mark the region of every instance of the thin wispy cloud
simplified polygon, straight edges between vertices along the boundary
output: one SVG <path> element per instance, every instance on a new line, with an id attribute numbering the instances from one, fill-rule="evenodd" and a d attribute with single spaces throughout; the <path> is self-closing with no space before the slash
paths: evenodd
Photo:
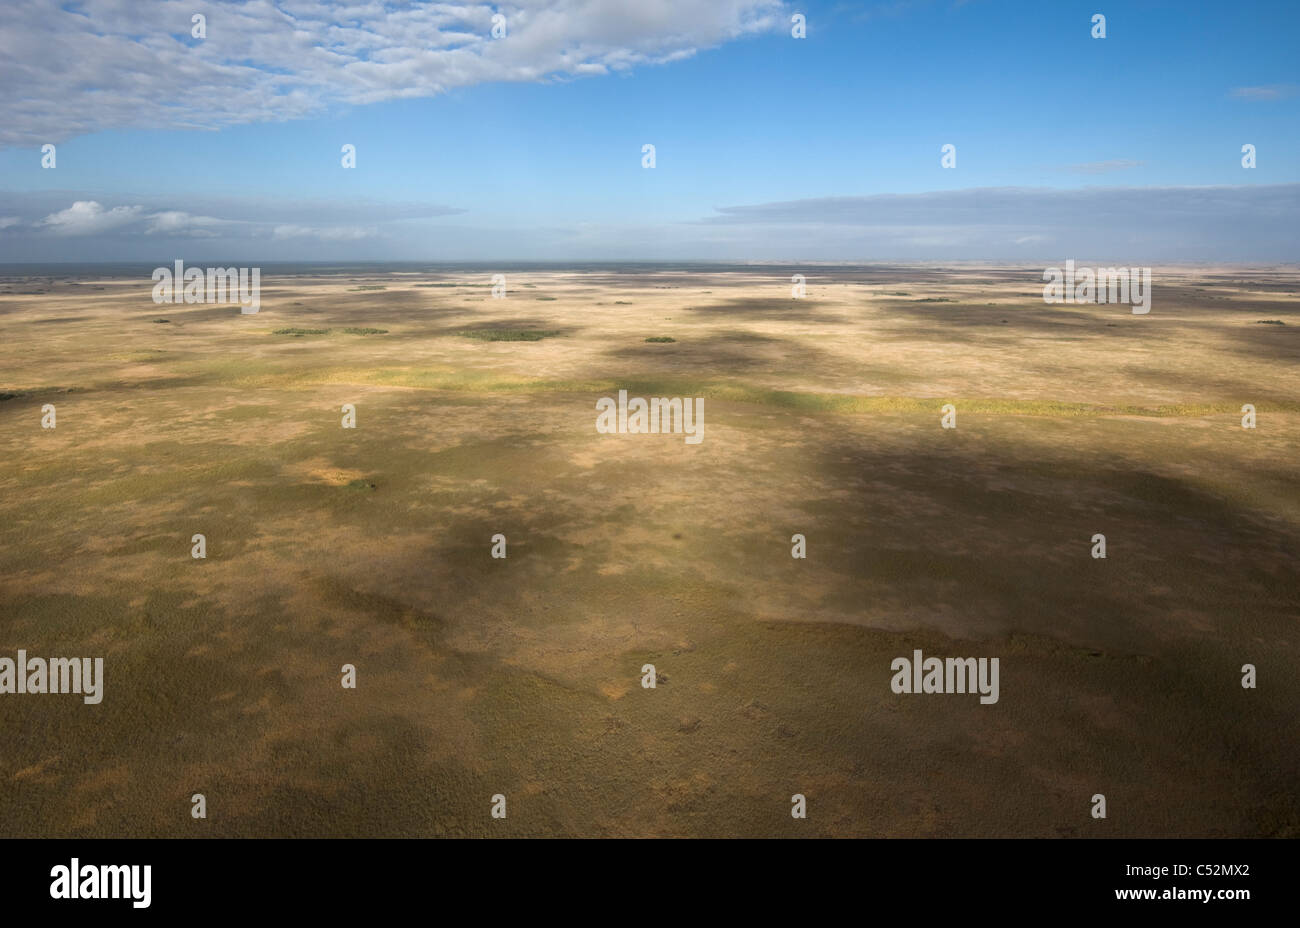
<path id="1" fill-rule="evenodd" d="M 1300 88 L 1293 84 L 1276 84 L 1260 86 L 1246 86 L 1234 88 L 1231 92 L 1231 96 L 1241 99 L 1256 101 L 1267 101 L 1285 99 L 1296 95 Z"/>
<path id="2" fill-rule="evenodd" d="M 815 198 L 719 208 L 698 225 L 733 229 L 730 239 L 765 254 L 777 243 L 789 243 L 784 255 L 825 254 L 846 259 L 856 256 L 925 259 L 978 259 L 1049 254 L 1048 249 L 1102 256 L 1136 249 L 1153 260 L 1186 261 L 1235 260 L 1250 258 L 1290 261 L 1300 260 L 1300 238 L 1295 233 L 1296 216 L 1300 216 L 1300 184 L 1225 186 L 1037 188 L 978 188 L 910 194 Z"/>
<path id="3" fill-rule="evenodd" d="M 338 227 L 316 228 L 292 225 L 284 225 L 275 227 L 272 238 L 278 239 L 303 238 L 312 238 L 324 241 L 355 241 L 376 236 L 379 230 L 375 227 Z"/>
<path id="4" fill-rule="evenodd" d="M 1187 217 L 1286 219 L 1294 217 L 1300 209 L 1300 184 L 1273 185 L 1146 187 L 1087 187 L 1072 189 L 1026 187 L 975 188 L 921 193 L 817 198 L 720 208 L 703 222 L 717 224 L 746 223 L 809 223 L 839 225 L 946 224 L 961 226 L 973 224 L 1013 224 L 1046 218 L 1094 222 L 1100 217 L 1134 217 L 1136 228 Z"/>
<path id="5" fill-rule="evenodd" d="M 1146 162 L 1129 159 L 1114 159 L 1110 160 L 1089 162 L 1067 165 L 1065 169 L 1073 173 L 1095 175 L 1130 169 L 1143 166 Z"/>

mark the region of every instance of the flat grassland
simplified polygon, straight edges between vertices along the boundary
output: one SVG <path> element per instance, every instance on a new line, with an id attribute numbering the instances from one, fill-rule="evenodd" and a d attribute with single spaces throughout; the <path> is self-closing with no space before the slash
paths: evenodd
<path id="1" fill-rule="evenodd" d="M 508 271 L 508 297 L 492 300 L 489 271 L 264 274 L 260 314 L 225 305 L 153 305 L 146 277 L 4 278 L 0 291 L 0 656 L 104 657 L 104 702 L 91 707 L 75 695 L 0 695 L 0 836 L 368 835 L 803 836 L 1300 836 L 1299 645 L 1300 641 L 1300 271 L 1284 268 L 1156 268 L 1150 315 L 1119 305 L 1044 305 L 1040 267 L 670 268 Z M 1000 699 L 892 693 L 890 662 L 919 648 L 927 656 L 1000 658 Z M 622 388 L 632 396 L 705 397 L 704 437 L 597 434 L 595 401 Z M 809 276 L 806 299 L 791 299 L 793 272 Z M 790 817 L 792 794 L 808 797 L 808 819 Z M 957 429 L 939 427 L 943 403 L 956 405 Z M 193 534 L 207 536 L 207 559 L 190 557 Z M 207 820 L 190 817 L 194 793 L 207 797 Z M 488 815 L 496 793 L 508 797 L 507 819 Z M 356 665 L 357 689 L 340 686 L 342 664 Z M 1107 559 L 1091 558 L 1093 534 L 1106 534 Z M 495 533 L 507 536 L 508 558 L 489 556 Z M 793 534 L 807 536 L 807 559 L 791 558 Z M 659 670 L 656 690 L 639 685 L 645 663 Z M 1258 429 L 1240 427 L 1245 403 L 1257 407 Z M 1106 795 L 1107 819 L 1091 818 L 1093 794 Z M 45 403 L 56 405 L 57 428 L 40 428 Z M 1257 666 L 1258 688 L 1241 687 L 1245 663 Z M 341 428 L 342 405 L 351 403 L 358 427 Z"/>

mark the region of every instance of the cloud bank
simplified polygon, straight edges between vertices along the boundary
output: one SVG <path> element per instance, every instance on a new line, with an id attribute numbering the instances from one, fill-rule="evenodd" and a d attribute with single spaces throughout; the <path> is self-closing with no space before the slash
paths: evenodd
<path id="1" fill-rule="evenodd" d="M 150 195 L 130 195 L 122 202 L 104 202 L 105 196 L 79 191 L 40 191 L 0 193 L 0 261 L 84 262 L 150 259 L 159 254 L 234 254 L 260 260 L 304 260 L 323 244 L 348 246 L 367 240 L 403 241 L 412 235 L 410 223 L 460 215 L 462 209 L 436 204 L 246 198 L 242 197 L 186 197 L 182 200 Z"/>
<path id="2" fill-rule="evenodd" d="M 315 0 L 204 0 L 141 4 L 136 0 L 6 0 L 0 45 L 0 145 L 15 146 L 60 141 L 79 134 L 118 128 L 207 128 L 310 116 L 335 105 L 431 96 L 486 82 L 531 81 L 602 74 L 684 58 L 701 49 L 777 27 L 782 6 L 779 0 L 536 0 L 511 4 L 334 2 Z M 192 37 L 194 13 L 206 15 L 206 38 Z M 506 17 L 504 38 L 491 36 L 496 12 Z"/>
<path id="3" fill-rule="evenodd" d="M 1047 188 L 978 188 L 912 194 L 821 198 L 719 208 L 700 224 L 746 231 L 733 236 L 759 244 L 758 230 L 766 231 L 768 241 L 804 242 L 808 248 L 787 253 L 811 256 L 820 253 L 836 258 L 861 253 L 891 257 L 942 260 L 1032 257 L 1057 254 L 1166 261 L 1300 261 L 1300 184 L 1277 185 Z"/>
<path id="4" fill-rule="evenodd" d="M 10 261 L 71 262 L 239 257 L 247 261 L 350 260 L 481 261 L 501 260 L 906 261 L 1093 259 L 1140 265 L 1161 262 L 1300 262 L 1300 184 L 1232 186 L 1036 188 L 978 188 L 921 193 L 819 198 L 719 207 L 710 214 L 679 222 L 539 224 L 502 218 L 492 227 L 465 210 L 435 204 L 191 198 L 181 202 L 141 196 L 108 203 L 79 191 L 0 194 L 0 254 Z"/>

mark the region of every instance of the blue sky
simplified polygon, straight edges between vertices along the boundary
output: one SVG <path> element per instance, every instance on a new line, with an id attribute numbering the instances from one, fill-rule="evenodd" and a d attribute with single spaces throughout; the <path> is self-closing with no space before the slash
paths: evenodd
<path id="1" fill-rule="evenodd" d="M 1226 3 L 1041 0 L 892 0 L 880 3 L 673 2 L 622 4 L 580 0 L 483 7 L 467 20 L 420 21 L 421 31 L 336 6 L 332 20 L 362 27 L 341 42 L 328 23 L 298 17 L 298 37 L 275 42 L 293 5 L 161 3 L 147 16 L 117 2 L 47 4 L 18 0 L 19 14 L 0 29 L 9 62 L 0 73 L 14 93 L 0 107 L 0 260 L 334 259 L 1019 260 L 1073 256 L 1153 261 L 1297 260 L 1297 187 L 1300 176 L 1300 3 L 1284 0 Z M 189 38 L 190 13 L 207 10 L 207 39 Z M 81 56 L 83 73 L 60 77 L 60 55 Z M 41 169 L 42 143 L 57 144 L 57 168 Z M 490 38 L 492 12 L 507 15 L 507 37 Z M 794 11 L 807 15 L 807 39 L 789 35 Z M 1093 13 L 1106 14 L 1106 39 L 1091 38 Z M 356 169 L 339 165 L 344 142 L 357 147 Z M 939 165 L 944 143 L 957 146 L 956 169 Z M 643 143 L 656 145 L 656 168 L 640 167 Z M 1257 168 L 1240 165 L 1244 143 L 1256 145 Z"/>

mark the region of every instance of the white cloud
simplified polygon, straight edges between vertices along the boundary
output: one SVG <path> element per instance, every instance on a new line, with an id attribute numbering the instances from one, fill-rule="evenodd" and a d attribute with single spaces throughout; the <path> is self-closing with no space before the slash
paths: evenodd
<path id="1" fill-rule="evenodd" d="M 107 210 L 97 201 L 76 201 L 69 208 L 47 215 L 39 224 L 51 230 L 54 234 L 67 236 L 99 234 L 135 221 L 140 218 L 143 208 L 139 206 L 119 207 Z"/>
<path id="2" fill-rule="evenodd" d="M 1143 166 L 1146 162 L 1127 159 L 1115 159 L 1109 160 L 1083 163 L 1068 165 L 1067 170 L 1077 173 L 1086 174 L 1100 174 Z"/>
<path id="3" fill-rule="evenodd" d="M 290 239 L 343 243 L 375 238 L 406 228 L 406 224 L 464 213 L 462 209 L 415 201 L 396 203 L 365 200 L 322 201 L 306 199 L 275 199 L 244 197 L 188 196 L 178 203 L 174 197 L 158 195 L 132 195 L 133 203 L 108 208 L 87 191 L 55 190 L 20 193 L 0 191 L 0 230 L 24 226 L 46 234 L 27 237 L 33 241 L 79 237 L 95 249 L 108 239 L 120 244 L 135 239 L 143 252 L 190 240 L 251 244 Z M 65 254 L 76 254 L 66 242 L 56 246 Z"/>
<path id="4" fill-rule="evenodd" d="M 334 105 L 431 96 L 484 82 L 529 81 L 603 73 L 675 60 L 701 49 L 783 25 L 780 0 L 529 0 L 516 5 L 483 3 L 400 5 L 371 2 L 320 3 L 315 0 L 209 0 L 200 6 L 207 17 L 207 38 L 198 41 L 189 36 L 193 2 L 169 0 L 151 6 L 144 25 L 139 4 L 125 0 L 86 0 L 72 5 L 53 0 L 6 0 L 0 43 L 0 144 L 15 145 L 54 141 L 107 128 L 209 127 L 302 117 Z M 508 17 L 508 36 L 491 39 L 491 16 L 499 10 Z"/>
<path id="5" fill-rule="evenodd" d="M 183 211 L 170 210 L 153 214 L 148 217 L 149 224 L 144 233 L 150 235 L 171 235 L 201 238 L 217 237 L 223 231 L 239 224 L 207 216 L 195 216 Z"/>

